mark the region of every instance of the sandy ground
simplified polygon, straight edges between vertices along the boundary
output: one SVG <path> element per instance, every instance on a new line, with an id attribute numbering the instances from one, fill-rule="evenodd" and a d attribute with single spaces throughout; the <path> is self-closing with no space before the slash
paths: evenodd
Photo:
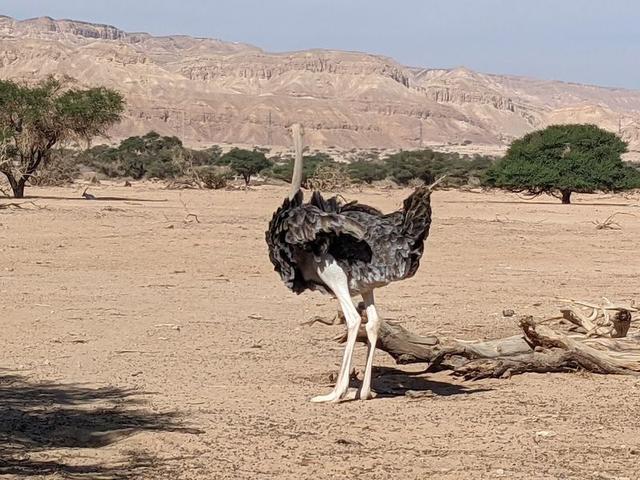
<path id="1" fill-rule="evenodd" d="M 332 316 L 337 308 L 333 300 L 316 293 L 297 296 L 285 289 L 269 262 L 262 232 L 286 190 L 266 185 L 251 191 L 173 191 L 143 185 L 130 188 L 98 186 L 90 190 L 99 197 L 127 197 L 131 200 L 82 201 L 79 188 L 30 189 L 28 194 L 40 197 L 20 210 L 0 210 L 0 314 L 2 324 L 0 376 L 0 474 L 7 478 L 264 479 L 426 479 L 640 479 L 639 380 L 586 374 L 529 374 L 506 380 L 466 382 L 442 374 L 411 376 L 420 366 L 397 368 L 385 353 L 378 353 L 375 383 L 432 393 L 416 399 L 402 395 L 331 405 L 310 404 L 309 397 L 329 390 L 341 356 L 341 348 L 330 340 L 343 326 L 299 326 L 314 315 Z M 639 295 L 640 208 L 615 204 L 640 204 L 640 198 L 578 196 L 576 205 L 563 206 L 548 198 L 531 204 L 508 195 L 438 192 L 433 196 L 434 222 L 422 266 L 414 278 L 380 290 L 377 299 L 381 313 L 415 331 L 473 339 L 515 334 L 515 321 L 500 314 L 505 307 L 542 317 L 556 314 L 559 297 L 630 299 Z M 388 210 L 397 208 L 408 191 L 367 191 L 345 195 Z M 618 210 L 639 215 L 618 217 L 623 230 L 596 230 L 592 222 Z M 363 369 L 365 346 L 357 346 L 356 367 Z"/>

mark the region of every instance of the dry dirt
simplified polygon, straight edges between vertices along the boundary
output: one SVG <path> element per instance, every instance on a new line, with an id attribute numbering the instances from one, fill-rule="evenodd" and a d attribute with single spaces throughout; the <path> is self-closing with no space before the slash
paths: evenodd
<path id="1" fill-rule="evenodd" d="M 284 288 L 269 262 L 262 232 L 286 190 L 265 185 L 250 191 L 170 191 L 148 184 L 131 188 L 98 186 L 89 190 L 97 196 L 130 198 L 92 201 L 78 199 L 82 189 L 30 189 L 28 193 L 39 198 L 21 210 L 0 210 L 0 308 L 2 325 L 0 377 L 0 472 L 9 478 L 262 479 L 393 479 L 634 479 L 640 477 L 640 423 L 637 412 L 640 384 L 636 378 L 578 374 L 529 374 L 506 380 L 466 382 L 444 375 L 410 375 L 421 366 L 397 368 L 384 353 L 377 354 L 375 385 L 399 392 L 366 402 L 319 405 L 309 403 L 310 396 L 328 391 L 342 351 L 329 339 L 343 327 L 299 326 L 314 315 L 331 316 L 337 308 L 333 300 L 315 293 L 296 296 Z M 546 198 L 529 204 L 510 195 L 437 192 L 433 196 L 434 222 L 422 267 L 414 278 L 380 290 L 377 299 L 383 316 L 400 320 L 412 331 L 469 339 L 494 337 L 516 333 L 515 321 L 500 314 L 505 307 L 542 317 L 557 313 L 557 297 L 630 299 L 638 296 L 638 239 L 640 235 L 640 198 L 584 196 L 568 207 Z M 397 208 L 408 191 L 364 191 L 345 195 L 388 210 Z M 591 222 L 617 211 L 637 214 L 618 216 L 622 230 L 597 230 Z M 365 346 L 358 346 L 356 367 L 363 369 Z M 402 395 L 408 389 L 424 395 Z"/>

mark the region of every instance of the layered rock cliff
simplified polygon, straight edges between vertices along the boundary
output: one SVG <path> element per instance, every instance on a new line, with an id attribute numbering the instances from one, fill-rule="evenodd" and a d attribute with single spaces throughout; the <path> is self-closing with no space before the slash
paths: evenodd
<path id="1" fill-rule="evenodd" d="M 250 45 L 182 36 L 155 37 L 145 33 L 127 33 L 113 26 L 44 17 L 22 21 L 0 16 L 0 77 L 31 81 L 50 75 L 71 75 L 83 85 L 105 85 L 122 91 L 128 99 L 127 118 L 112 130 L 115 139 L 152 130 L 180 136 L 193 145 L 224 143 L 259 145 L 289 145 L 287 126 L 296 121 L 306 125 L 307 140 L 313 147 L 366 148 L 416 148 L 422 145 L 470 143 L 499 149 L 518 136 L 551 123 L 592 122 L 619 133 L 640 151 L 640 92 L 516 77 L 482 74 L 466 69 L 417 69 L 403 66 L 389 58 L 364 53 L 318 50 L 272 54 Z"/>

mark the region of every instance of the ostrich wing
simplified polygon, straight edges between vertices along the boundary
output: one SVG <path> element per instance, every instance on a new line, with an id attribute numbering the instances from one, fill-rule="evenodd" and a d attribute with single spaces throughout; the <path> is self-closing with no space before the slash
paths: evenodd
<path id="1" fill-rule="evenodd" d="M 280 275 L 285 284 L 295 292 L 300 293 L 308 288 L 314 289 L 318 286 L 311 284 L 305 280 L 298 264 L 301 252 L 307 252 L 319 260 L 328 253 L 333 253 L 332 249 L 335 245 L 354 246 L 348 250 L 358 249 L 366 252 L 370 255 L 371 250 L 364 240 L 366 229 L 359 221 L 337 213 L 324 211 L 312 204 L 302 204 L 302 193 L 298 192 L 291 200 L 286 199 L 282 205 L 274 214 L 266 234 L 266 240 L 269 247 L 269 255 L 274 268 Z"/>
<path id="2" fill-rule="evenodd" d="M 341 213 L 349 211 L 357 211 L 370 214 L 371 215 L 383 216 L 382 212 L 376 208 L 357 202 L 359 201 L 342 202 L 343 198 L 336 196 L 326 199 L 319 193 L 321 192 L 314 191 L 309 204 L 313 205 L 326 212 Z"/>
<path id="3" fill-rule="evenodd" d="M 273 216 L 266 237 L 271 261 L 286 285 L 296 293 L 300 293 L 307 289 L 319 289 L 327 291 L 327 286 L 322 284 L 312 275 L 305 276 L 303 272 L 310 262 L 322 262 L 328 258 L 334 259 L 347 274 L 353 292 L 370 290 L 414 275 L 419 265 L 424 249 L 424 241 L 428 234 L 431 221 L 430 192 L 429 188 L 418 188 L 405 200 L 403 209 L 385 215 L 376 208 L 354 202 L 344 203 L 340 197 L 324 198 L 316 191 L 308 204 L 302 204 L 302 192 L 298 191 L 291 199 L 287 198 Z"/>
<path id="4" fill-rule="evenodd" d="M 359 222 L 343 215 L 323 211 L 309 204 L 291 210 L 285 223 L 286 227 L 285 242 L 292 244 L 301 245 L 316 241 L 326 234 L 338 236 L 341 235 L 348 235 L 358 240 L 363 240 L 366 230 Z"/>

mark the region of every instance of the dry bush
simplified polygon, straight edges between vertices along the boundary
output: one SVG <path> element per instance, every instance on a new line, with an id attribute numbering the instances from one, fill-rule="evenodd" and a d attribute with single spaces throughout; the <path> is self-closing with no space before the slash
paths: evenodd
<path id="1" fill-rule="evenodd" d="M 334 163 L 328 163 L 328 164 L 318 166 L 313 175 L 308 181 L 309 187 L 316 190 L 331 191 L 349 188 L 353 183 L 351 178 L 347 170 L 346 166 Z"/>
<path id="2" fill-rule="evenodd" d="M 167 189 L 203 188 L 201 189 L 222 189 L 227 187 L 229 179 L 232 178 L 232 174 L 228 166 L 198 166 L 196 167 L 190 167 L 183 176 L 173 180 L 167 184 Z"/>
<path id="3" fill-rule="evenodd" d="M 416 188 L 421 187 L 425 185 L 425 183 L 422 179 L 416 178 L 412 178 L 414 179 L 410 179 L 407 183 L 408 186 L 412 188 Z"/>
<path id="4" fill-rule="evenodd" d="M 388 178 L 381 180 L 372 182 L 372 187 L 383 190 L 390 190 L 400 188 L 400 186 L 396 182 L 389 178 Z"/>
<path id="5" fill-rule="evenodd" d="M 203 166 L 205 167 L 200 167 L 194 170 L 194 173 L 199 180 L 202 187 L 208 189 L 221 189 L 226 187 L 228 182 L 232 175 L 228 167 L 223 167 Z"/>

